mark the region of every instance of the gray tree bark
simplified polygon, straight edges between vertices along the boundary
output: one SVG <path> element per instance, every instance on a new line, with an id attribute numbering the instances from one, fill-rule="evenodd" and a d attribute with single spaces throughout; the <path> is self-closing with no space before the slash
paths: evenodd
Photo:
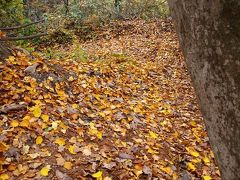
<path id="1" fill-rule="evenodd" d="M 176 27 L 180 42 L 193 83 L 205 121 L 212 148 L 222 175 L 222 179 L 229 180 L 236 180 L 240 179 L 240 0 L 168 0 L 170 8 Z"/>

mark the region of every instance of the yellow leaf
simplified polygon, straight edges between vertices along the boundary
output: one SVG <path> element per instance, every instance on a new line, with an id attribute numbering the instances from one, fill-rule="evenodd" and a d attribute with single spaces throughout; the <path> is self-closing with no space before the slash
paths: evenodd
<path id="1" fill-rule="evenodd" d="M 103 133 L 102 132 L 97 130 L 97 128 L 93 127 L 96 125 L 92 122 L 88 125 L 90 125 L 89 132 L 90 135 L 94 135 L 98 137 L 99 139 L 103 139 L 102 138 Z"/>
<path id="2" fill-rule="evenodd" d="M 209 176 L 203 176 L 203 179 L 206 180 L 210 180 L 213 179 Z"/>
<path id="3" fill-rule="evenodd" d="M 196 169 L 196 168 L 193 164 L 189 162 L 187 165 L 187 169 L 191 171 L 195 171 Z"/>
<path id="4" fill-rule="evenodd" d="M 190 148 L 186 147 L 186 149 L 189 153 L 190 154 L 195 157 L 199 157 L 199 153 L 192 148 Z"/>
<path id="5" fill-rule="evenodd" d="M 161 127 L 162 126 L 164 126 L 168 123 L 165 121 L 164 121 L 160 122 Z"/>
<path id="6" fill-rule="evenodd" d="M 193 159 L 190 161 L 196 164 L 201 162 L 201 159 L 199 158 L 194 158 L 196 159 Z"/>
<path id="7" fill-rule="evenodd" d="M 19 122 L 17 120 L 13 120 L 11 123 L 11 126 L 14 127 L 18 127 L 19 126 Z"/>
<path id="8" fill-rule="evenodd" d="M 204 164 L 209 165 L 210 161 L 208 157 L 205 157 L 203 158 Z"/>
<path id="9" fill-rule="evenodd" d="M 48 127 L 49 126 L 45 123 L 42 123 L 41 125 L 42 129 L 44 129 Z"/>
<path id="10" fill-rule="evenodd" d="M 13 56 L 9 56 L 8 60 L 10 61 L 14 61 L 15 59 L 15 57 Z"/>
<path id="11" fill-rule="evenodd" d="M 153 150 L 153 149 L 149 147 L 147 152 L 151 154 L 156 154 L 157 152 Z"/>
<path id="12" fill-rule="evenodd" d="M 30 125 L 29 120 L 30 119 L 24 119 L 23 117 L 23 121 L 20 122 L 20 126 L 23 127 L 29 127 L 29 123 Z"/>
<path id="13" fill-rule="evenodd" d="M 98 131 L 96 135 L 99 139 L 103 139 L 102 138 L 103 133 L 99 131 Z"/>
<path id="14" fill-rule="evenodd" d="M 0 175 L 0 180 L 8 180 L 9 179 L 9 175 L 5 173 Z"/>
<path id="15" fill-rule="evenodd" d="M 70 80 L 70 82 L 74 81 L 74 79 L 71 75 L 68 79 L 69 82 Z"/>
<path id="16" fill-rule="evenodd" d="M 74 149 L 74 146 L 70 145 L 68 149 L 70 153 L 75 155 L 76 153 Z"/>
<path id="17" fill-rule="evenodd" d="M 64 164 L 64 168 L 68 170 L 72 169 L 72 163 L 70 162 L 65 162 Z"/>
<path id="18" fill-rule="evenodd" d="M 91 129 L 96 127 L 93 127 L 96 125 L 92 122 L 89 123 Z"/>
<path id="19" fill-rule="evenodd" d="M 38 136 L 36 139 L 36 143 L 37 145 L 41 144 L 43 140 L 42 136 Z"/>
<path id="20" fill-rule="evenodd" d="M 139 178 L 139 176 L 144 172 L 141 170 L 137 170 L 133 172 L 136 174 L 138 180 Z"/>
<path id="21" fill-rule="evenodd" d="M 13 56 L 9 56 L 8 61 L 12 63 L 12 64 L 16 64 L 15 57 Z"/>
<path id="22" fill-rule="evenodd" d="M 53 81 L 54 80 L 53 77 L 49 76 L 48 79 L 48 80 Z"/>
<path id="23" fill-rule="evenodd" d="M 173 172 L 171 168 L 169 167 L 160 167 L 160 169 L 169 175 L 171 175 Z"/>
<path id="24" fill-rule="evenodd" d="M 45 114 L 42 114 L 41 117 L 45 123 L 46 122 L 49 120 L 49 116 Z"/>
<path id="25" fill-rule="evenodd" d="M 4 144 L 6 143 L 0 142 L 0 152 L 4 152 L 8 150 L 9 149 L 9 145 Z"/>
<path id="26" fill-rule="evenodd" d="M 96 178 L 96 180 L 102 180 L 102 171 L 98 171 L 97 173 L 92 174 L 92 177 Z"/>
<path id="27" fill-rule="evenodd" d="M 33 113 L 34 117 L 39 118 L 41 115 L 41 107 L 40 106 L 37 106 L 33 107 Z"/>
<path id="28" fill-rule="evenodd" d="M 152 131 L 149 132 L 150 137 L 155 139 L 158 138 L 158 135 Z"/>
<path id="29" fill-rule="evenodd" d="M 78 104 L 72 104 L 72 108 L 77 109 L 78 108 Z"/>
<path id="30" fill-rule="evenodd" d="M 55 143 L 59 145 L 60 146 L 64 146 L 65 144 L 65 139 L 63 138 L 57 138 L 55 141 Z"/>
<path id="31" fill-rule="evenodd" d="M 190 154 L 195 157 L 199 157 L 199 153 L 196 151 L 191 151 Z"/>
<path id="32" fill-rule="evenodd" d="M 43 176 L 48 176 L 48 174 L 51 168 L 50 169 L 50 165 L 48 165 L 44 167 L 40 170 L 40 175 Z"/>
<path id="33" fill-rule="evenodd" d="M 28 120 L 28 121 L 32 118 L 28 115 L 24 117 L 23 120 Z"/>
<path id="34" fill-rule="evenodd" d="M 190 124 L 191 126 L 195 127 L 196 125 L 196 121 L 191 121 Z"/>

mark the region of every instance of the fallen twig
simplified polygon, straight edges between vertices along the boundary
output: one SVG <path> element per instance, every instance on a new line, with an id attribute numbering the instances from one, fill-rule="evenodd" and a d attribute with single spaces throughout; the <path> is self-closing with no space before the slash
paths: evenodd
<path id="1" fill-rule="evenodd" d="M 45 36 L 49 34 L 46 32 L 47 33 L 43 33 L 27 36 L 13 37 L 4 37 L 0 38 L 0 41 L 13 41 L 22 40 L 33 39 L 39 37 Z"/>
<path id="2" fill-rule="evenodd" d="M 0 114 L 3 113 L 8 113 L 10 111 L 18 110 L 22 110 L 27 108 L 27 103 L 23 102 L 22 102 L 18 104 L 15 104 L 17 103 L 4 105 L 0 108 Z"/>
<path id="3" fill-rule="evenodd" d="M 43 22 L 45 20 L 38 20 L 40 21 L 32 22 L 30 23 L 17 26 L 9 27 L 4 27 L 0 28 L 0 30 L 5 31 L 10 30 L 14 30 L 23 28 L 31 25 Z"/>

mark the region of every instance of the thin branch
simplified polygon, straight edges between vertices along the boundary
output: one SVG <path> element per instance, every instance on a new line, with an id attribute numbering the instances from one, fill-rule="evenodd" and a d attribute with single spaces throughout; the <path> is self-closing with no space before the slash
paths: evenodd
<path id="1" fill-rule="evenodd" d="M 40 23 L 44 21 L 45 20 L 38 20 L 40 21 L 32 22 L 30 23 L 17 26 L 10 27 L 6 27 L 0 28 L 0 30 L 5 31 L 10 30 L 14 30 L 23 28 L 31 25 Z"/>
<path id="2" fill-rule="evenodd" d="M 45 36 L 49 34 L 46 32 L 44 33 L 43 33 L 27 36 L 13 37 L 4 37 L 0 38 L 0 41 L 13 41 L 24 40 L 33 39 L 39 37 Z"/>
<path id="3" fill-rule="evenodd" d="M 8 113 L 10 111 L 20 110 L 28 108 L 27 107 L 27 103 L 23 102 L 22 102 L 18 104 L 15 103 L 13 104 L 2 105 L 4 106 L 0 107 L 0 114 L 3 113 Z"/>

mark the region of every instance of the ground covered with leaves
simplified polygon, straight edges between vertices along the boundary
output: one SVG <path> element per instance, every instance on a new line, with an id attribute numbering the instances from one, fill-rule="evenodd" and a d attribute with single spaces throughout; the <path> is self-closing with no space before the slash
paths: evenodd
<path id="1" fill-rule="evenodd" d="M 96 31 L 97 37 L 71 46 L 57 47 L 59 52 L 64 53 L 64 56 L 55 54 L 49 59 L 36 53 L 29 55 L 19 52 L 0 63 L 0 165 L 0 179 L 95 179 L 99 180 L 124 179 L 220 179 L 220 175 L 210 148 L 209 141 L 197 103 L 188 73 L 171 23 L 164 21 L 146 22 L 142 20 L 113 23 Z"/>

